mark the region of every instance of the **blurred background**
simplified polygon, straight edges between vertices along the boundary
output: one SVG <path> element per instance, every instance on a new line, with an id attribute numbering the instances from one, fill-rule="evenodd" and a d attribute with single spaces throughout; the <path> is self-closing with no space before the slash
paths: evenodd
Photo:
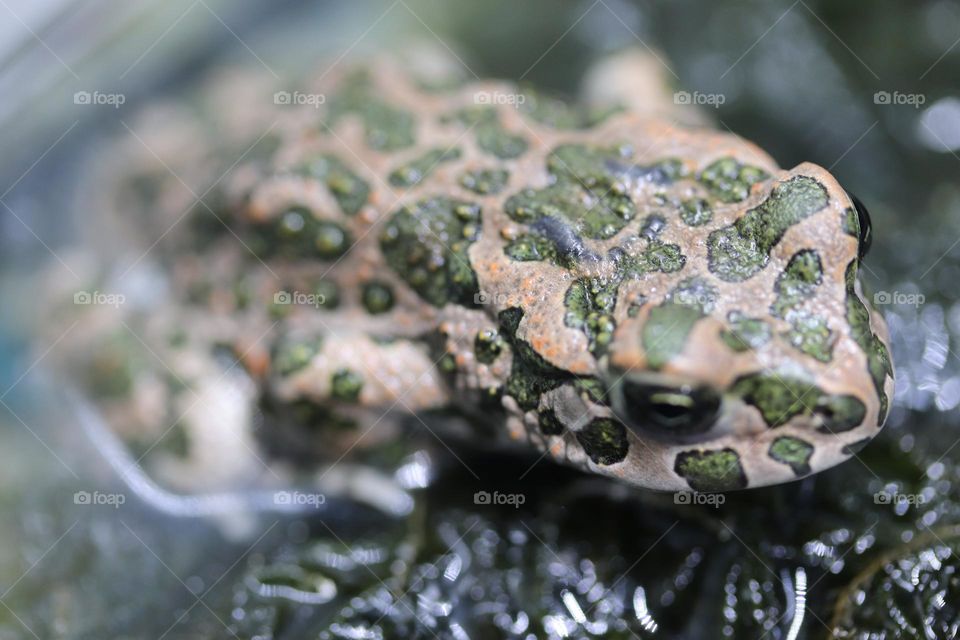
<path id="1" fill-rule="evenodd" d="M 0 638 L 393 638 L 603 637 L 668 638 L 953 638 L 960 628 L 960 428 L 960 371 L 956 350 L 960 319 L 960 5 L 949 0 L 867 4 L 821 0 L 744 2 L 595 0 L 459 3 L 413 0 L 387 2 L 245 1 L 0 0 L 0 355 Z M 111 230 L 95 228 L 81 197 L 106 136 L 125 136 L 138 111 L 160 100 L 190 101 L 211 68 L 245 66 L 277 85 L 339 57 L 406 46 L 421 40 L 457 52 L 469 75 L 504 77 L 574 96 L 584 69 L 606 53 L 630 46 L 658 51 L 676 90 L 723 97 L 703 107 L 712 123 L 755 142 L 786 168 L 807 160 L 824 166 L 865 203 L 873 219 L 874 240 L 864 278 L 891 327 L 898 386 L 887 428 L 856 460 L 797 483 L 732 496 L 722 507 L 675 505 L 667 498 L 605 485 L 583 487 L 579 475 L 539 464 L 518 483 L 530 460 L 477 460 L 483 483 L 442 462 L 444 450 L 430 452 L 438 480 L 412 492 L 415 506 L 407 516 L 389 518 L 349 503 L 331 505 L 321 519 L 272 518 L 254 524 L 252 535 L 227 539 L 215 522 L 164 516 L 135 500 L 93 508 L 75 503 L 76 488 L 123 488 L 78 424 L 77 413 L 43 365 L 57 342 L 38 343 L 37 272 L 52 270 L 65 280 L 76 278 L 74 244 Z M 520 508 L 477 507 L 470 499 L 476 489 L 521 485 L 528 499 Z M 878 492 L 915 496 L 908 504 L 877 501 Z M 403 443 L 411 455 L 431 448 L 413 437 Z"/>

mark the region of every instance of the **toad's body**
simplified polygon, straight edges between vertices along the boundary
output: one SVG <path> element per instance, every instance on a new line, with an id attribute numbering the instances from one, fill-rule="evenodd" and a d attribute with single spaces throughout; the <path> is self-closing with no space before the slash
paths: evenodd
<path id="1" fill-rule="evenodd" d="M 257 159 L 242 157 L 217 186 L 217 203 L 198 207 L 180 226 L 172 209 L 157 228 L 175 227 L 157 250 L 170 266 L 173 301 L 130 326 L 180 380 L 194 389 L 183 414 L 193 419 L 209 387 L 219 378 L 212 354 L 232 353 L 253 383 L 238 400 L 312 422 L 318 438 L 352 444 L 396 415 L 452 408 L 475 419 L 478 438 L 510 437 L 591 472 L 662 490 L 725 490 L 783 482 L 833 465 L 847 458 L 877 433 L 884 420 L 893 383 L 883 323 L 864 303 L 857 278 L 860 225 L 854 204 L 830 173 L 810 163 L 783 171 L 762 151 L 732 134 L 671 124 L 669 119 L 634 109 L 591 114 L 499 82 L 428 88 L 390 64 L 330 73 L 312 92 L 322 104 L 276 106 L 277 149 Z"/>

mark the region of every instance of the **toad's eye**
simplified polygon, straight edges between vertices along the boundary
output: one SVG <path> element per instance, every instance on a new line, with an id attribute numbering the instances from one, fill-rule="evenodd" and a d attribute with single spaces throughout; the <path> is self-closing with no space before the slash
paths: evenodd
<path id="1" fill-rule="evenodd" d="M 619 408 L 627 422 L 634 428 L 666 437 L 673 436 L 689 437 L 704 433 L 713 426 L 721 405 L 721 399 L 718 393 L 710 387 L 683 385 L 674 387 L 628 380 L 622 384 L 619 400 Z"/>
<path id="2" fill-rule="evenodd" d="M 866 256 L 872 243 L 872 228 L 871 221 L 868 210 L 860 200 L 855 196 L 848 192 L 847 194 L 854 205 L 858 216 L 859 228 L 859 241 L 858 256 L 861 261 Z"/>

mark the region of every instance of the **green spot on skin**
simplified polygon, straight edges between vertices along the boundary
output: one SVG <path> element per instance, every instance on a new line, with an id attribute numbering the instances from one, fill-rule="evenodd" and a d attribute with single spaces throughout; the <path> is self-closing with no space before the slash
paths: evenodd
<path id="1" fill-rule="evenodd" d="M 414 145 L 414 119 L 411 113 L 388 104 L 380 98 L 367 73 L 361 71 L 350 74 L 344 81 L 339 91 L 329 102 L 327 120 L 328 127 L 334 127 L 345 115 L 354 115 L 362 121 L 368 146 L 375 150 L 394 151 Z"/>
<path id="2" fill-rule="evenodd" d="M 318 300 L 322 300 L 321 308 L 325 310 L 332 310 L 337 308 L 340 303 L 340 291 L 339 287 L 335 282 L 327 280 L 322 280 L 315 286 L 314 290 L 318 297 Z"/>
<path id="3" fill-rule="evenodd" d="M 270 222 L 258 226 L 264 229 L 250 242 L 255 254 L 276 255 L 292 260 L 316 257 L 323 259 L 334 259 L 343 255 L 351 245 L 350 236 L 344 228 L 333 222 L 319 220 L 305 207 L 295 207 L 288 210 Z"/>
<path id="4" fill-rule="evenodd" d="M 428 302 L 439 307 L 451 302 L 473 307 L 478 289 L 476 275 L 470 264 L 468 249 L 480 234 L 481 212 L 478 205 L 441 197 L 419 201 L 413 208 L 404 208 L 394 213 L 381 238 L 380 244 L 388 265 L 413 289 Z"/>
<path id="5" fill-rule="evenodd" d="M 822 397 L 817 406 L 817 412 L 822 416 L 824 423 L 819 430 L 825 433 L 839 433 L 851 430 L 859 426 L 863 423 L 866 413 L 866 408 L 863 402 L 851 395 L 833 395 Z"/>
<path id="6" fill-rule="evenodd" d="M 859 240 L 860 232 L 859 216 L 853 207 L 849 207 L 843 211 L 843 217 L 842 228 L 845 233 Z"/>
<path id="7" fill-rule="evenodd" d="M 548 409 L 541 411 L 538 417 L 538 421 L 541 432 L 545 435 L 560 435 L 564 432 L 564 427 L 552 409 Z"/>
<path id="8" fill-rule="evenodd" d="M 849 456 L 855 455 L 864 449 L 872 440 L 872 438 L 865 438 L 844 446 L 842 449 L 842 453 Z"/>
<path id="9" fill-rule="evenodd" d="M 526 189 L 509 197 L 504 206 L 505 212 L 516 222 L 531 224 L 546 216 L 556 217 L 566 222 L 574 231 L 576 235 L 596 239 L 607 239 L 622 230 L 635 214 L 635 206 L 628 196 L 597 187 L 594 191 L 565 179 L 542 189 Z"/>
<path id="10" fill-rule="evenodd" d="M 502 351 L 504 346 L 504 341 L 495 329 L 485 329 L 479 331 L 475 337 L 474 348 L 477 361 L 484 364 L 489 364 L 493 363 Z"/>
<path id="11" fill-rule="evenodd" d="M 768 264 L 770 251 L 780 240 L 787 229 L 824 208 L 828 202 L 827 192 L 823 186 L 813 179 L 805 176 L 798 176 L 778 185 L 764 202 L 744 215 L 731 225 L 714 231 L 708 237 L 709 270 L 725 281 L 738 282 L 749 278 Z"/>
<path id="12" fill-rule="evenodd" d="M 400 187 L 410 187 L 421 183 L 439 164 L 456 160 L 461 157 L 461 150 L 457 148 L 434 148 L 392 171 L 389 176 L 389 180 L 392 185 Z"/>
<path id="13" fill-rule="evenodd" d="M 774 316 L 783 318 L 789 310 L 796 307 L 805 300 L 810 299 L 814 295 L 816 288 L 822 281 L 822 266 L 820 258 L 816 251 L 807 249 L 797 252 L 791 258 L 784 270 L 777 278 L 774 288 L 777 297 L 771 308 L 771 312 Z"/>
<path id="14" fill-rule="evenodd" d="M 845 279 L 847 288 L 846 307 L 846 316 L 851 332 L 852 337 L 857 343 L 866 355 L 868 368 L 880 401 L 880 407 L 877 425 L 881 426 L 885 419 L 888 408 L 888 398 L 884 389 L 885 380 L 887 376 L 893 376 L 893 370 L 887 347 L 879 337 L 871 330 L 869 312 L 856 293 L 855 286 L 857 271 L 857 261 L 853 260 L 847 266 Z"/>
<path id="15" fill-rule="evenodd" d="M 672 358 L 681 352 L 695 323 L 711 311 L 718 295 L 716 288 L 703 278 L 695 277 L 685 279 L 668 295 L 664 303 L 652 309 L 642 330 L 641 338 L 649 368 L 660 369 Z"/>
<path id="16" fill-rule="evenodd" d="M 577 378 L 574 382 L 574 387 L 579 393 L 581 397 L 597 404 L 605 405 L 609 405 L 607 390 L 598 378 Z"/>
<path id="17" fill-rule="evenodd" d="M 730 390 L 733 394 L 741 397 L 743 401 L 756 407 L 769 427 L 779 427 L 799 415 L 814 415 L 822 421 L 820 430 L 827 433 L 847 431 L 861 425 L 866 413 L 865 405 L 853 396 L 827 394 L 810 382 L 796 377 L 757 373 L 739 378 Z"/>
<path id="18" fill-rule="evenodd" d="M 672 273 L 681 270 L 687 261 L 677 244 L 665 244 L 657 239 L 648 243 L 647 248 L 632 256 L 621 250 L 617 250 L 613 255 L 619 266 L 624 277 L 639 278 L 646 274 L 655 272 Z"/>
<path id="19" fill-rule="evenodd" d="M 509 172 L 501 169 L 483 169 L 465 172 L 460 178 L 460 183 L 463 187 L 481 195 L 497 194 L 504 189 L 509 179 Z"/>
<path id="20" fill-rule="evenodd" d="M 802 311 L 792 311 L 787 314 L 787 319 L 791 322 L 792 328 L 781 335 L 796 349 L 822 362 L 828 362 L 832 361 L 833 333 L 828 327 L 824 318 Z"/>
<path id="21" fill-rule="evenodd" d="M 797 477 L 808 475 L 811 471 L 809 461 L 814 451 L 814 446 L 801 439 L 788 436 L 783 436 L 775 439 L 769 449 L 768 453 L 771 458 L 777 461 L 789 465 Z"/>
<path id="22" fill-rule="evenodd" d="M 609 465 L 621 462 L 626 458 L 629 448 L 625 426 L 618 421 L 607 418 L 596 418 L 575 434 L 576 438 L 590 459 L 597 465 Z"/>
<path id="23" fill-rule="evenodd" d="M 319 352 L 322 345 L 322 339 L 318 337 L 304 340 L 295 340 L 289 337 L 281 339 L 275 347 L 272 362 L 272 370 L 283 377 L 306 367 Z"/>
<path id="24" fill-rule="evenodd" d="M 726 345 L 736 352 L 742 352 L 759 348 L 768 342 L 771 337 L 771 330 L 768 324 L 761 319 L 747 317 L 739 312 L 733 311 L 728 315 L 729 329 L 725 329 L 720 332 L 720 336 Z"/>
<path id="25" fill-rule="evenodd" d="M 731 389 L 733 394 L 741 397 L 745 402 L 754 406 L 758 409 L 767 425 L 771 427 L 781 426 L 797 415 L 809 414 L 816 405 L 822 393 L 814 384 L 796 377 L 760 374 L 752 374 L 738 379 Z"/>
<path id="26" fill-rule="evenodd" d="M 561 260 L 557 253 L 555 244 L 544 236 L 537 234 L 521 234 L 509 242 L 504 248 L 504 253 L 512 259 L 520 262 L 531 261 L 548 261 L 568 267 L 572 266 L 565 260 Z"/>
<path id="27" fill-rule="evenodd" d="M 708 223 L 712 220 L 713 214 L 712 208 L 707 200 L 699 198 L 684 200 L 681 205 L 680 216 L 683 222 L 689 226 L 701 226 Z"/>
<path id="28" fill-rule="evenodd" d="M 512 134 L 501 126 L 498 113 L 495 108 L 486 106 L 479 106 L 461 110 L 455 115 L 456 119 L 472 128 L 476 137 L 477 146 L 482 150 L 500 159 L 513 159 L 525 153 L 528 147 L 527 141 L 521 136 Z"/>
<path id="29" fill-rule="evenodd" d="M 364 284 L 362 288 L 361 297 L 363 305 L 368 312 L 375 315 L 385 313 L 392 309 L 394 302 L 394 298 L 392 290 L 389 285 L 376 281 L 372 281 Z"/>
<path id="30" fill-rule="evenodd" d="M 677 455 L 674 467 L 675 472 L 686 480 L 694 491 L 705 492 L 720 492 L 746 488 L 747 480 L 739 456 L 733 449 L 725 448 L 720 450 L 697 450 L 682 452 Z"/>
<path id="31" fill-rule="evenodd" d="M 537 122 L 558 129 L 579 129 L 591 127 L 601 122 L 616 113 L 622 111 L 622 107 L 614 105 L 597 109 L 583 108 L 577 105 L 573 105 L 563 100 L 532 89 L 525 89 L 523 96 L 524 100 L 518 104 L 519 110 Z"/>
<path id="32" fill-rule="evenodd" d="M 682 351 L 690 332 L 697 321 L 703 318 L 702 312 L 695 308 L 672 303 L 668 303 L 652 308 L 642 331 L 642 342 L 646 355 L 648 366 L 652 369 L 660 369 L 671 359 Z"/>
<path id="33" fill-rule="evenodd" d="M 559 386 L 571 378 L 570 374 L 552 365 L 536 352 L 530 344 L 515 336 L 524 312 L 516 307 L 512 307 L 499 313 L 501 333 L 509 343 L 513 352 L 510 374 L 505 385 L 505 393 L 515 399 L 521 408 L 526 411 L 536 409 L 542 394 Z"/>
<path id="34" fill-rule="evenodd" d="M 699 179 L 717 198 L 726 203 L 738 202 L 747 198 L 753 185 L 770 177 L 766 172 L 756 167 L 741 164 L 734 157 L 725 157 L 714 162 L 703 170 Z"/>
<path id="35" fill-rule="evenodd" d="M 595 356 L 605 351 L 611 340 L 616 326 L 613 314 L 616 303 L 616 285 L 611 285 L 598 278 L 578 280 L 572 283 L 565 296 L 564 305 L 567 310 L 564 317 L 564 322 L 567 327 L 581 330 L 589 340 L 588 347 Z"/>
<path id="36" fill-rule="evenodd" d="M 364 383 L 363 378 L 355 372 L 349 369 L 340 369 L 333 374 L 331 381 L 331 394 L 334 399 L 347 402 L 357 402 Z"/>
<path id="37" fill-rule="evenodd" d="M 298 169 L 298 173 L 312 177 L 324 183 L 337 201 L 344 213 L 349 216 L 356 215 L 367 202 L 370 194 L 369 184 L 361 178 L 335 156 L 327 154 L 321 154 L 303 163 Z"/>
<path id="38" fill-rule="evenodd" d="M 627 193 L 626 183 L 606 166 L 609 160 L 625 158 L 626 149 L 619 147 L 588 147 L 584 145 L 561 145 L 548 156 L 548 168 L 556 179 L 555 183 L 542 189 L 526 189 L 510 197 L 504 205 L 505 212 L 516 222 L 531 224 L 546 216 L 556 217 L 566 222 L 576 235 L 597 239 L 606 239 L 618 233 L 636 214 L 635 206 Z"/>

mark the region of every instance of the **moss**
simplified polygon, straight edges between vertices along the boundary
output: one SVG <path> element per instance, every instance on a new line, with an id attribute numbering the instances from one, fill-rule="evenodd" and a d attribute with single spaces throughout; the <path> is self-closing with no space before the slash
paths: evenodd
<path id="1" fill-rule="evenodd" d="M 288 336 L 280 339 L 274 346 L 272 357 L 272 370 L 282 376 L 288 375 L 306 367 L 319 352 L 322 346 L 322 338 L 318 336 L 304 339 L 295 339 Z"/>
<path id="2" fill-rule="evenodd" d="M 484 364 L 489 364 L 493 363 L 502 351 L 505 345 L 497 330 L 493 329 L 485 329 L 477 332 L 474 342 L 474 350 L 477 361 Z"/>
<path id="3" fill-rule="evenodd" d="M 699 179 L 710 192 L 723 202 L 728 203 L 742 201 L 748 197 L 752 185 L 767 179 L 769 175 L 763 170 L 753 166 L 742 164 L 733 157 L 726 157 L 713 162 L 701 172 Z"/>
<path id="4" fill-rule="evenodd" d="M 460 177 L 459 182 L 463 187 L 481 195 L 496 194 L 502 191 L 505 187 L 509 179 L 509 171 L 502 169 L 480 169 L 465 172 Z"/>
<path id="5" fill-rule="evenodd" d="M 337 157 L 330 154 L 320 154 L 303 163 L 298 169 L 298 173 L 315 178 L 323 183 L 332 194 L 345 214 L 349 216 L 356 215 L 367 202 L 370 194 L 370 185 Z"/>
<path id="6" fill-rule="evenodd" d="M 458 147 L 453 148 L 436 148 L 429 150 L 416 158 L 394 169 L 389 175 L 389 180 L 392 185 L 400 187 L 409 187 L 421 184 L 439 164 L 456 160 L 460 158 L 462 153 Z"/>
<path id="7" fill-rule="evenodd" d="M 332 128 L 346 115 L 356 115 L 363 124 L 367 144 L 373 149 L 383 151 L 395 151 L 412 146 L 415 141 L 414 133 L 415 121 L 412 114 L 387 103 L 379 97 L 377 89 L 373 85 L 367 72 L 362 70 L 352 73 L 345 78 L 338 92 L 329 102 L 327 114 L 327 125 Z"/>
<path id="8" fill-rule="evenodd" d="M 733 282 L 744 281 L 768 264 L 770 251 L 780 240 L 787 229 L 824 208 L 828 201 L 827 192 L 821 184 L 809 177 L 799 176 L 778 185 L 764 202 L 744 215 L 731 225 L 714 231 L 708 236 L 708 249 L 709 269 L 723 280 Z"/>
<path id="9" fill-rule="evenodd" d="M 734 311 L 728 315 L 729 329 L 725 329 L 720 332 L 720 337 L 733 351 L 740 352 L 758 348 L 769 342 L 771 335 L 771 330 L 768 324 L 761 319 L 747 317 L 739 312 Z"/>
<path id="10" fill-rule="evenodd" d="M 626 428 L 623 424 L 616 420 L 608 418 L 596 418 L 576 433 L 577 440 L 583 448 L 588 457 L 597 465 L 609 465 L 621 462 L 625 459 L 629 450 Z"/>
<path id="11" fill-rule="evenodd" d="M 380 240 L 382 250 L 388 264 L 413 290 L 430 303 L 438 307 L 451 303 L 473 306 L 478 289 L 476 275 L 470 263 L 468 248 L 480 235 L 481 208 L 471 203 L 440 197 L 419 201 L 413 208 L 404 208 L 394 213 Z"/>
<path id="12" fill-rule="evenodd" d="M 811 471 L 809 461 L 815 449 L 813 445 L 801 439 L 789 436 L 783 436 L 775 439 L 769 448 L 768 454 L 773 460 L 789 465 L 797 477 L 808 475 Z"/>
<path id="13" fill-rule="evenodd" d="M 689 226 L 702 226 L 712 221 L 713 213 L 710 203 L 706 200 L 701 198 L 693 198 L 685 200 L 681 203 L 680 216 L 683 222 Z"/>
<path id="14" fill-rule="evenodd" d="M 385 283 L 378 281 L 371 281 L 363 284 L 361 292 L 361 298 L 364 308 L 371 314 L 381 314 L 390 311 L 394 305 L 394 295 L 391 287 Z"/>
<path id="15" fill-rule="evenodd" d="M 332 375 L 331 382 L 331 396 L 335 399 L 347 402 L 356 402 L 359 398 L 364 382 L 363 378 L 359 374 L 352 370 L 344 368 L 338 370 Z"/>
<path id="16" fill-rule="evenodd" d="M 674 466 L 675 472 L 686 480 L 693 490 L 703 492 L 719 492 L 746 488 L 747 480 L 741 462 L 739 454 L 730 447 L 718 450 L 695 450 L 682 452 L 677 455 Z"/>

